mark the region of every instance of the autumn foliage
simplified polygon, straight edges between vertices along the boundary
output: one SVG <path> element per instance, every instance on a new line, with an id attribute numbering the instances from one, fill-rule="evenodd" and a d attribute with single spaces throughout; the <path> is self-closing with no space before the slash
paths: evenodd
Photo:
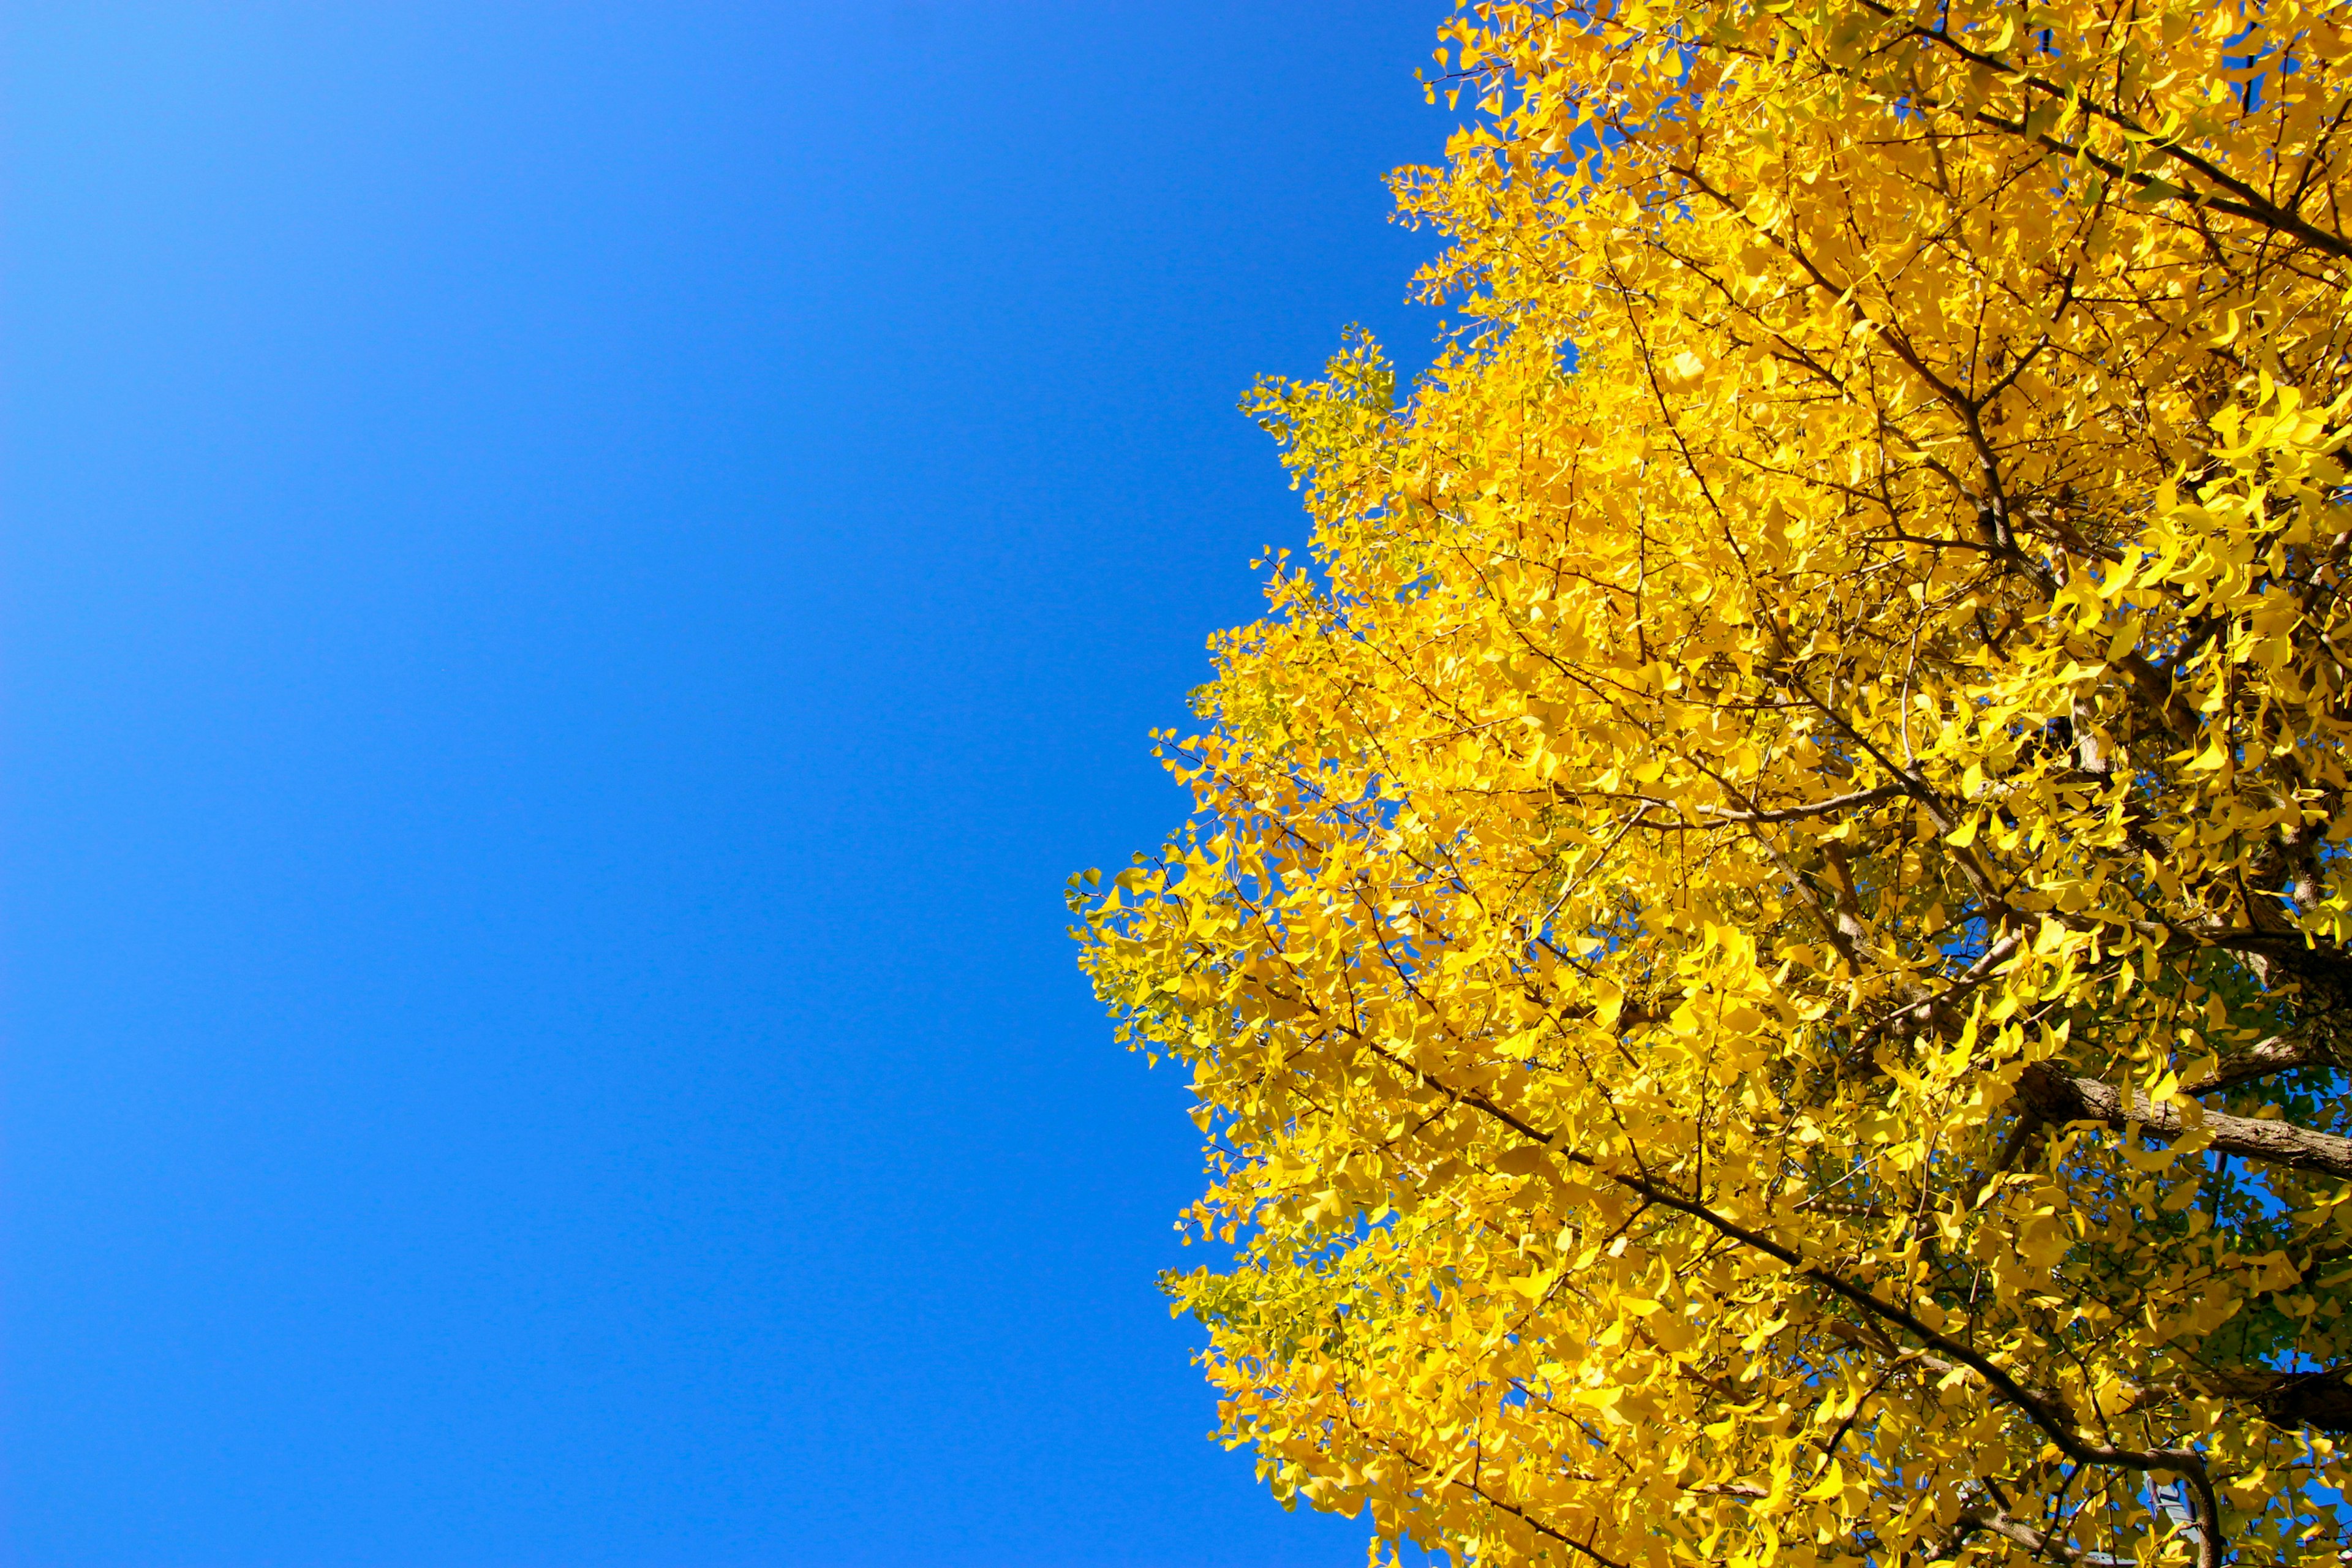
<path id="1" fill-rule="evenodd" d="M 1486 1564 L 2334 1562 L 2352 1414 L 2352 500 L 2339 451 L 2352 429 L 2351 5 L 1942 0 L 1597 0 L 1475 6 L 1446 26 L 1431 88 L 1472 115 L 1442 167 L 1398 176 L 1402 211 L 1448 243 L 1422 282 L 1459 326 L 1434 368 L 1402 394 L 1375 346 L 1354 340 L 1316 384 L 1266 383 L 1252 399 L 1308 498 L 1312 560 L 1273 563 L 1266 619 L 1220 637 L 1197 736 L 1164 739 L 1195 812 L 1160 853 L 1076 894 L 1088 972 L 1132 1040 L 1189 1064 L 1210 1144 L 1209 1188 L 1186 1222 L 1229 1262 L 1169 1280 L 1207 1328 L 1224 1435 L 1255 1448 L 1273 1489 Z"/>

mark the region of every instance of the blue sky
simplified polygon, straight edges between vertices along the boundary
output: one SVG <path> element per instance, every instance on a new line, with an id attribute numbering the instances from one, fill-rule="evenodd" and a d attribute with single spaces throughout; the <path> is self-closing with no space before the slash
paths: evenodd
<path id="1" fill-rule="evenodd" d="M 1180 1080 L 1118 1052 L 1070 962 L 1062 879 L 1153 843 L 1183 808 L 1148 757 L 1147 728 L 1181 721 L 1209 631 L 1254 615 L 1253 550 L 1303 533 L 1268 441 L 1232 409 L 1255 374 L 1310 372 L 1358 320 L 1420 363 L 1435 323 L 1403 293 L 1431 239 L 1387 224 L 1386 169 L 1439 156 L 1451 118 L 1418 93 L 1442 4 L 98 4 L 14 5 L 5 28 L 5 477 L 0 477 L 0 849 L 5 900 L 0 1523 L 11 1564 L 1354 1564 L 1359 1527 L 1279 1510 L 1205 1434 L 1213 1406 L 1152 1285 L 1198 1168 Z"/>

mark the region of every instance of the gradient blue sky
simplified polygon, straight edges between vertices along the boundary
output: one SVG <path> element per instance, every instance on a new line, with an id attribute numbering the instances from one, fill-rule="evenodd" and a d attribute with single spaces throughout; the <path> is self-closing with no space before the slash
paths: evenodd
<path id="1" fill-rule="evenodd" d="M 1152 843 L 1182 809 L 1144 742 L 1205 674 L 1203 635 L 1255 613 L 1252 550 L 1303 533 L 1268 441 L 1232 410 L 1254 374 L 1310 372 L 1359 319 L 1422 363 L 1434 322 L 1403 293 L 1431 239 L 1388 225 L 1384 170 L 1438 156 L 1451 119 L 1417 91 L 1442 0 L 1364 4 L 26 4 L 5 12 L 5 1088 L 0 1472 L 7 1563 L 41 1567 L 309 1564 L 1354 1564 L 1360 1527 L 1278 1510 L 1205 1435 L 1213 1406 L 1152 1285 L 1198 1168 L 1180 1081 L 1118 1052 L 1070 963 L 1062 879 Z"/>

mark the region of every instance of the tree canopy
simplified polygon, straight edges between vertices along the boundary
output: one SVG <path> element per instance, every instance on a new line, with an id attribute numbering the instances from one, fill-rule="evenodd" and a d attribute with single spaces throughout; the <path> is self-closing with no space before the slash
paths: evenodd
<path id="1" fill-rule="evenodd" d="M 1420 284 L 1455 321 L 1435 365 L 1403 391 L 1375 344 L 1353 338 L 1316 383 L 1265 382 L 1246 405 L 1281 440 L 1313 520 L 1310 553 L 1271 560 L 1265 619 L 1219 637 L 1198 734 L 1159 737 L 1194 811 L 1159 853 L 1075 890 L 1086 967 L 1130 1039 L 1189 1065 L 1208 1142 L 1208 1189 L 1184 1223 L 1231 1259 L 1167 1281 L 1204 1324 L 1225 1439 L 1254 1446 L 1273 1490 L 1483 1563 L 1896 1563 L 2013 1558 L 2095 1564 L 2335 1559 L 2352 1408 L 2352 866 L 2345 739 L 2352 679 L 2347 157 L 2352 7 L 2161 0 L 1577 0 L 1466 8 L 1446 24 L 1429 88 L 1473 112 L 1441 166 L 1396 176 L 1401 212 L 1447 242 Z"/>

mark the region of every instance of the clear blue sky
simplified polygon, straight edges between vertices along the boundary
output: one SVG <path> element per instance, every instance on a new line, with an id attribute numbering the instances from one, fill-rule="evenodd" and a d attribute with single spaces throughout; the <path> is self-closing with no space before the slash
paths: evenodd
<path id="1" fill-rule="evenodd" d="M 5 480 L 0 482 L 0 876 L 5 886 L 1 1485 L 7 1563 L 35 1568 L 306 1564 L 1346 1564 L 1361 1561 L 1359 1527 L 1278 1510 L 1205 1435 L 1213 1406 L 1152 1285 L 1198 1168 L 1180 1080 L 1118 1052 L 1070 962 L 1062 879 L 1152 843 L 1183 807 L 1148 758 L 1147 728 L 1181 721 L 1209 631 L 1255 614 L 1252 550 L 1304 531 L 1267 440 L 1232 410 L 1254 374 L 1311 372 L 1357 319 L 1424 362 L 1434 321 L 1403 297 L 1430 238 L 1387 225 L 1384 170 L 1439 156 L 1452 118 L 1419 98 L 1442 0 L 1264 4 L 110 4 L 26 2 L 5 15 Z"/>

